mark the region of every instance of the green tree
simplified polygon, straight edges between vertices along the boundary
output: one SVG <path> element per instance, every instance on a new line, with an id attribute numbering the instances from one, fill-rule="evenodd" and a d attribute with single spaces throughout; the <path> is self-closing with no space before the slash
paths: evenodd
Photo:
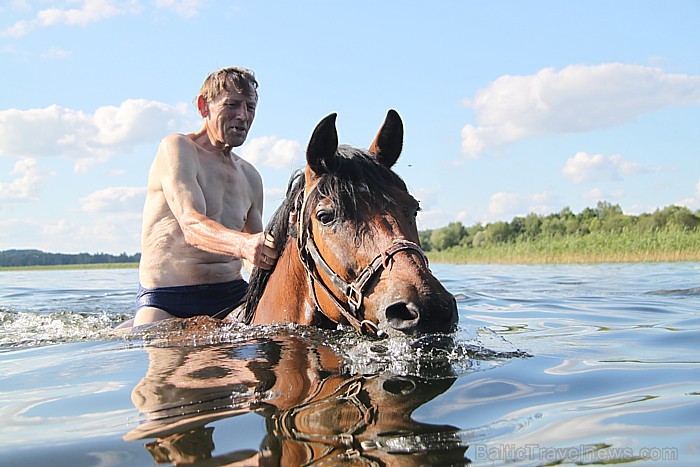
<path id="1" fill-rule="evenodd" d="M 542 221 L 541 217 L 533 213 L 530 213 L 525 217 L 524 222 L 524 230 L 523 234 L 526 239 L 533 239 L 539 236 L 541 232 Z"/>
<path id="2" fill-rule="evenodd" d="M 512 234 L 512 230 L 511 225 L 506 222 L 499 221 L 488 225 L 485 232 L 485 238 L 488 244 L 493 244 L 504 243 L 508 242 L 511 238 Z"/>
<path id="3" fill-rule="evenodd" d="M 444 227 L 433 231 L 430 238 L 430 242 L 433 248 L 439 251 L 458 245 L 466 232 L 464 227 L 461 222 L 453 222 Z"/>

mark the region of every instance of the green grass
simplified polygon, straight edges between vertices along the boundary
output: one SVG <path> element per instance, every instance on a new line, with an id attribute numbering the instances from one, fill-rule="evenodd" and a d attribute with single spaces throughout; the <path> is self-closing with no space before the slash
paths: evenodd
<path id="1" fill-rule="evenodd" d="M 81 264 L 59 265 L 33 266 L 5 267 L 0 267 L 0 271 L 16 271 L 39 270 L 72 270 L 95 269 L 113 269 L 134 268 L 138 268 L 138 263 L 100 263 L 98 264 Z"/>
<path id="2" fill-rule="evenodd" d="M 473 248 L 459 246 L 438 252 L 427 252 L 431 261 L 446 263 L 494 263 L 517 264 L 554 263 L 644 262 L 661 262 L 700 261 L 700 231 L 691 231 L 676 229 L 667 229 L 658 231 L 609 233 L 599 232 L 583 235 L 571 235 L 491 245 Z"/>

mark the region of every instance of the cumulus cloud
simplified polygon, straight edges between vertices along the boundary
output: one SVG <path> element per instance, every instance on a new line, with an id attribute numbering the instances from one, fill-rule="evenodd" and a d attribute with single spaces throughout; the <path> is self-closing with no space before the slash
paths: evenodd
<path id="1" fill-rule="evenodd" d="M 18 176 L 14 180 L 8 183 L 0 183 L 0 201 L 7 202 L 37 200 L 39 191 L 43 188 L 44 180 L 53 174 L 39 168 L 36 160 L 32 158 L 22 158 L 15 163 L 11 175 Z"/>
<path id="2" fill-rule="evenodd" d="M 464 103 L 475 110 L 478 125 L 466 125 L 462 130 L 462 152 L 468 158 L 478 158 L 486 148 L 511 142 L 531 136 L 574 133 L 613 127 L 630 121 L 642 114 L 673 106 L 700 104 L 700 76 L 666 73 L 660 68 L 617 63 L 611 63 L 594 66 L 572 65 L 558 71 L 551 68 L 542 69 L 536 75 L 522 76 L 502 76 L 483 89 L 479 90 L 473 100 Z"/>
<path id="3" fill-rule="evenodd" d="M 280 139 L 274 136 L 267 136 L 251 139 L 241 150 L 241 156 L 248 161 L 256 165 L 260 165 L 276 169 L 280 169 L 289 168 L 296 161 L 301 162 L 303 153 L 302 146 L 298 141 L 285 139 Z"/>
<path id="4" fill-rule="evenodd" d="M 681 206 L 684 206 L 690 209 L 696 210 L 700 209 L 700 180 L 699 178 L 695 185 L 694 190 L 694 194 L 690 197 L 682 200 L 676 203 Z"/>
<path id="5" fill-rule="evenodd" d="M 50 47 L 45 53 L 41 55 L 41 58 L 46 59 L 65 59 L 71 57 L 73 53 L 70 51 L 63 49 L 59 47 Z"/>
<path id="6" fill-rule="evenodd" d="M 33 233 L 28 239 L 26 234 L 20 238 L 26 239 L 25 246 L 48 251 L 58 251 L 66 253 L 90 251 L 117 254 L 124 252 L 136 252 L 140 250 L 141 212 L 113 212 L 95 216 L 74 217 L 70 219 L 61 219 L 51 222 L 39 222 L 29 225 L 16 225 L 14 234 L 11 238 L 17 238 L 23 231 Z M 2 228 L 2 221 L 0 221 L 0 228 Z"/>
<path id="7" fill-rule="evenodd" d="M 63 8 L 55 7 L 42 9 L 36 12 L 33 18 L 20 20 L 0 32 L 0 37 L 21 37 L 26 35 L 37 28 L 48 27 L 59 25 L 84 27 L 90 24 L 118 16 L 140 14 L 143 10 L 140 0 L 84 0 L 77 8 Z M 154 0 L 153 4 L 157 8 L 169 10 L 184 18 L 190 18 L 197 15 L 202 4 L 201 0 Z M 15 1 L 12 8 L 17 11 L 32 11 L 28 3 Z"/>
<path id="8" fill-rule="evenodd" d="M 172 11 L 178 15 L 185 18 L 193 17 L 198 14 L 201 4 L 201 0 L 155 0 L 155 4 L 157 7 L 167 9 Z"/>
<path id="9" fill-rule="evenodd" d="M 546 214 L 555 210 L 554 204 L 558 201 L 549 193 L 545 192 L 523 195 L 517 193 L 503 192 L 497 192 L 492 195 L 490 199 L 486 221 L 509 220 L 516 216 L 521 216 L 529 213 L 542 214 Z"/>
<path id="10" fill-rule="evenodd" d="M 620 189 L 611 191 L 606 191 L 600 188 L 594 188 L 582 194 L 582 198 L 590 202 L 606 201 L 606 200 L 623 198 L 625 194 L 624 190 Z"/>
<path id="11" fill-rule="evenodd" d="M 135 145 L 148 142 L 157 141 L 165 135 L 183 127 L 191 125 L 185 105 L 171 106 L 157 102 L 138 99 L 125 100 L 120 106 L 107 106 L 99 108 L 92 115 L 81 111 L 54 105 L 45 108 L 24 110 L 11 109 L 0 111 L 0 156 L 33 157 L 60 156 L 76 159 L 75 171 L 85 171 L 97 162 L 107 160 L 116 153 L 130 150 Z"/>
<path id="12" fill-rule="evenodd" d="M 117 186 L 96 191 L 80 199 L 81 208 L 83 212 L 92 213 L 117 212 L 141 212 L 143 207 L 147 191 L 145 187 L 139 187 Z"/>
<path id="13" fill-rule="evenodd" d="M 649 170 L 638 163 L 624 161 L 620 155 L 604 156 L 600 154 L 589 154 L 585 152 L 578 152 L 572 157 L 568 159 L 565 166 L 562 170 L 562 174 L 570 179 L 575 183 L 581 183 L 593 181 L 612 181 L 621 180 L 624 175 L 646 172 Z"/>
<path id="14" fill-rule="evenodd" d="M 525 204 L 521 196 L 515 193 L 499 192 L 492 195 L 489 204 L 489 213 L 494 216 L 498 216 L 508 213 L 520 211 L 524 208 Z"/>
<path id="15" fill-rule="evenodd" d="M 57 25 L 78 26 L 86 26 L 91 23 L 116 16 L 127 14 L 135 14 L 142 11 L 138 1 L 134 0 L 84 0 L 81 6 L 77 8 L 49 8 L 38 11 L 34 18 L 17 22 L 0 33 L 0 36 L 13 37 L 20 37 L 25 35 L 37 28 Z"/>
<path id="16" fill-rule="evenodd" d="M 42 233 L 47 236 L 53 237 L 63 235 L 71 231 L 74 227 L 74 225 L 65 219 L 61 219 L 55 222 L 44 224 L 42 228 Z"/>

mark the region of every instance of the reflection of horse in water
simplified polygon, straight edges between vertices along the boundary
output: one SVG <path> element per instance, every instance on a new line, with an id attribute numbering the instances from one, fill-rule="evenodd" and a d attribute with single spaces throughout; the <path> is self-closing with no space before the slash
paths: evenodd
<path id="1" fill-rule="evenodd" d="M 279 335 L 275 337 L 251 340 L 244 343 L 191 347 L 148 348 L 150 360 L 148 373 L 132 392 L 132 401 L 147 420 L 124 437 L 128 440 L 157 438 L 145 445 L 157 462 L 190 463 L 208 460 L 207 465 L 235 464 L 246 465 L 331 465 L 342 463 L 368 465 L 430 465 L 463 462 L 466 447 L 455 445 L 432 450 L 410 441 L 430 433 L 448 437 L 457 431 L 455 427 L 417 422 L 410 417 L 415 409 L 447 390 L 455 380 L 450 375 L 430 380 L 412 376 L 380 375 L 352 375 L 344 372 L 342 358 L 329 347 L 290 335 Z M 258 413 L 266 419 L 266 434 L 258 450 L 236 449 L 214 455 L 213 422 L 252 412 Z"/>
<path id="2" fill-rule="evenodd" d="M 415 219 L 420 204 L 408 193 L 405 183 L 391 169 L 401 153 L 404 126 L 396 111 L 389 111 L 385 121 L 368 151 L 344 145 L 339 146 L 334 113 L 323 119 L 314 130 L 307 149 L 307 165 L 302 174 L 292 179 L 286 198 L 271 220 L 268 229 L 276 239 L 280 257 L 273 271 L 254 270 L 246 308 L 233 313 L 232 318 L 248 323 L 265 324 L 283 322 L 331 327 L 338 323 L 349 324 L 363 334 L 410 334 L 453 331 L 457 321 L 457 310 L 454 298 L 431 273 L 425 256 L 420 247 Z"/>

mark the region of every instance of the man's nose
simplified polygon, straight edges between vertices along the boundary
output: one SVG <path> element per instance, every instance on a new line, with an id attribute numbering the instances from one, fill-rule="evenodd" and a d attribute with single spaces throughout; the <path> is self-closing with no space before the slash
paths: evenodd
<path id="1" fill-rule="evenodd" d="M 245 104 L 243 103 L 235 108 L 234 117 L 240 120 L 247 120 L 248 112 Z"/>

